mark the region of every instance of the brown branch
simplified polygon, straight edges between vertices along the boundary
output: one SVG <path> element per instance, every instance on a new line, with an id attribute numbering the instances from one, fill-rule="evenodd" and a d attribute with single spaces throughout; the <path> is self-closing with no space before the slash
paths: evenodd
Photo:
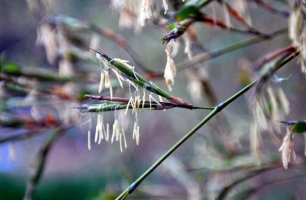
<path id="1" fill-rule="evenodd" d="M 273 7 L 269 4 L 268 3 L 261 0 L 248 0 L 251 1 L 259 5 L 260 6 L 261 6 L 269 11 L 271 11 L 273 13 L 278 14 L 285 17 L 289 17 L 290 15 L 290 13 L 284 10 L 279 10 Z"/>

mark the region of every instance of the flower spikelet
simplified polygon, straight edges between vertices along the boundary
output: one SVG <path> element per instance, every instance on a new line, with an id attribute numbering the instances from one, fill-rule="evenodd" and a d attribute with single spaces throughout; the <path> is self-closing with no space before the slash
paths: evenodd
<path id="1" fill-rule="evenodd" d="M 174 62 L 171 56 L 171 52 L 169 48 L 166 48 L 165 51 L 167 55 L 167 61 L 164 73 L 164 77 L 166 81 L 166 83 L 168 87 L 169 91 L 172 91 L 172 86 L 170 86 L 174 84 L 174 79 L 176 75 L 176 67 Z"/>
<path id="2" fill-rule="evenodd" d="M 287 133 L 283 140 L 283 142 L 280 148 L 279 149 L 282 153 L 282 160 L 284 168 L 286 169 L 288 168 L 288 164 L 291 160 L 291 159 L 295 160 L 296 159 L 296 155 L 293 148 L 293 135 L 288 126 L 287 131 Z"/>
<path id="3" fill-rule="evenodd" d="M 291 2 L 291 11 L 289 21 L 289 36 L 292 41 L 293 45 L 297 47 L 300 51 L 302 72 L 306 72 L 304 65 L 304 63 L 306 59 L 306 28 L 305 23 L 306 25 L 305 18 L 306 10 L 304 1 L 296 0 L 292 1 Z"/>
<path id="4" fill-rule="evenodd" d="M 252 117 L 252 123 L 250 126 L 250 140 L 251 144 L 250 144 L 252 152 L 255 158 L 259 161 L 259 156 L 258 151 L 259 153 L 260 142 L 262 139 L 260 133 L 264 131 L 268 133 L 277 143 L 279 140 L 275 133 L 280 133 L 280 125 L 278 121 L 286 116 L 290 110 L 288 101 L 285 94 L 281 88 L 273 88 L 273 90 L 271 86 L 267 86 L 266 91 L 262 91 L 256 94 L 250 105 L 250 110 Z"/>

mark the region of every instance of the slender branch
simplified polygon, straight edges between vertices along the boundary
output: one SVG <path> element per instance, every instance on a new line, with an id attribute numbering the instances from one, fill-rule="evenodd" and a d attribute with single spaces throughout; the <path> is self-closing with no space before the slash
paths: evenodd
<path id="1" fill-rule="evenodd" d="M 60 77 L 57 72 L 49 71 L 42 71 L 40 70 L 39 72 L 32 70 L 27 70 L 11 71 L 4 69 L 3 70 L 0 74 L 4 75 L 15 76 L 25 76 L 25 77 L 38 79 L 39 81 L 50 82 L 54 81 L 63 83 L 70 82 L 80 82 L 89 81 L 89 82 L 92 80 L 89 80 L 87 75 L 83 75 L 76 77 Z"/>
<path id="2" fill-rule="evenodd" d="M 300 179 L 306 176 L 306 174 L 293 174 L 295 175 L 291 175 L 284 177 L 277 177 L 276 179 L 265 182 L 261 185 L 255 186 L 255 188 L 252 188 L 247 191 L 247 193 L 243 193 L 245 194 L 242 196 L 238 196 L 240 197 L 235 199 L 239 199 L 244 200 L 249 199 L 253 196 L 260 190 L 264 188 L 273 184 L 294 179 Z"/>
<path id="3" fill-rule="evenodd" d="M 288 28 L 287 27 L 277 31 L 269 33 L 268 36 L 259 36 L 249 39 L 230 45 L 226 47 L 209 52 L 205 53 L 199 54 L 193 57 L 192 60 L 188 60 L 178 64 L 177 65 L 178 72 L 179 71 L 183 70 L 189 67 L 204 61 L 210 60 L 210 59 L 218 57 L 225 54 L 242 48 L 258 43 L 262 41 L 269 40 L 281 35 L 282 35 L 288 32 Z"/>
<path id="4" fill-rule="evenodd" d="M 55 95 L 60 98 L 62 99 L 66 99 L 66 100 L 70 98 L 67 93 L 56 93 L 54 89 L 52 90 L 49 88 L 44 87 L 38 84 L 34 86 L 29 84 L 22 84 L 15 80 L 11 77 L 8 77 L 8 76 L 1 73 L 0 74 L 0 79 L 6 81 L 6 87 L 8 87 L 8 83 L 19 87 L 14 88 L 10 88 L 18 91 L 29 92 L 34 89 L 38 91 L 40 93 L 48 95 Z"/>
<path id="5" fill-rule="evenodd" d="M 231 190 L 237 185 L 247 180 L 269 170 L 274 169 L 270 167 L 266 167 L 268 168 L 264 168 L 256 169 L 253 171 L 236 180 L 223 188 L 219 194 L 216 198 L 216 200 L 219 200 L 226 199 L 226 197 L 230 190 Z"/>
<path id="6" fill-rule="evenodd" d="M 38 155 L 37 160 L 37 165 L 34 172 L 29 181 L 27 187 L 26 192 L 24 198 L 24 200 L 28 200 L 32 199 L 32 195 L 33 196 L 37 186 L 39 183 L 43 173 L 46 163 L 47 158 L 52 147 L 58 138 L 59 140 L 60 136 L 62 136 L 65 130 L 64 128 L 60 128 L 56 130 L 51 136 L 44 144 L 41 148 Z"/>
<path id="7" fill-rule="evenodd" d="M 263 33 L 261 33 L 257 30 L 252 27 L 252 26 L 248 24 L 244 17 L 240 15 L 240 13 L 229 4 L 223 0 L 219 0 L 217 1 L 221 4 L 223 4 L 227 7 L 226 8 L 231 16 L 233 17 L 238 21 L 248 28 L 251 32 L 257 33 L 259 35 Z"/>
<path id="8" fill-rule="evenodd" d="M 273 13 L 278 14 L 285 17 L 289 17 L 290 13 L 284 10 L 279 10 L 273 7 L 269 4 L 268 3 L 261 0 L 248 0 L 251 1 L 261 6 L 269 11 L 271 11 Z"/>
<path id="9" fill-rule="evenodd" d="M 254 70 L 258 71 L 266 64 L 279 57 L 283 55 L 286 55 L 286 57 L 291 54 L 295 51 L 296 51 L 296 46 L 295 48 L 292 44 L 291 46 L 289 46 L 285 48 L 278 50 L 270 54 L 265 57 L 257 64 L 253 67 L 254 69 Z"/>
<path id="10" fill-rule="evenodd" d="M 276 164 L 278 165 L 262 168 L 263 169 L 258 169 L 253 171 L 249 174 L 236 180 L 225 187 L 223 188 L 216 199 L 216 200 L 220 200 L 227 199 L 227 194 L 237 186 L 243 182 L 248 180 L 253 177 L 260 175 L 260 173 L 267 172 L 265 171 L 272 170 L 278 168 L 282 168 L 282 165 L 280 164 Z M 281 177 L 277 176 L 276 179 L 273 175 L 273 180 L 267 181 L 263 184 L 258 186 L 256 186 L 253 188 L 248 189 L 247 192 L 245 191 L 242 193 L 246 195 L 241 196 L 239 194 L 234 197 L 236 199 L 247 199 L 261 189 L 271 184 L 272 184 L 286 180 L 297 178 L 300 178 L 306 175 L 306 174 L 299 174 L 297 175 L 291 175 L 283 177 Z M 236 197 L 238 197 L 239 195 L 239 198 Z"/>
<path id="11" fill-rule="evenodd" d="M 37 130 L 33 131 L 27 130 L 25 133 L 16 135 L 8 136 L 4 138 L 0 138 L 0 144 L 5 143 L 11 141 L 16 141 L 21 140 L 28 139 L 35 136 L 40 136 L 43 131 L 44 130 Z"/>
<path id="12" fill-rule="evenodd" d="M 216 20 L 212 17 L 199 13 L 198 15 L 194 16 L 191 17 L 193 18 L 188 18 L 178 23 L 173 24 L 175 25 L 174 29 L 167 34 L 167 35 L 163 37 L 162 42 L 163 44 L 168 43 L 173 39 L 174 40 L 175 40 L 181 36 L 187 31 L 189 26 L 190 26 L 196 22 L 202 22 L 206 25 L 211 26 L 216 26 L 222 29 L 232 32 L 240 33 L 250 35 L 258 35 L 264 37 L 269 37 L 268 35 L 260 33 L 260 32 L 254 29 L 250 28 L 246 30 L 242 30 L 232 27 L 228 26 L 224 21 L 217 19 Z"/>
<path id="13" fill-rule="evenodd" d="M 233 27 L 229 27 L 224 21 L 217 19 L 216 20 L 209 16 L 199 16 L 201 17 L 197 17 L 194 19 L 198 22 L 203 22 L 204 24 L 213 25 L 214 25 L 225 30 L 227 30 L 233 32 L 245 34 L 252 35 L 258 35 L 265 36 L 265 34 L 263 34 L 256 30 L 250 28 L 246 30 L 241 30 Z"/>
<path id="14" fill-rule="evenodd" d="M 188 139 L 199 129 L 205 124 L 213 117 L 231 103 L 254 86 L 255 86 L 260 79 L 257 79 L 226 100 L 215 107 L 213 111 L 212 111 L 198 124 L 190 131 L 180 140 L 171 148 L 159 159 L 145 172 L 133 183 L 116 198 L 119 200 L 124 199 L 135 190 L 144 179 L 149 175 L 167 158 L 179 147 Z M 296 56 L 297 56 L 297 53 L 293 53 L 293 54 L 289 56 L 281 62 L 276 64 L 275 63 L 274 70 L 277 70 L 291 60 Z"/>
<path id="15" fill-rule="evenodd" d="M 88 97 L 95 100 L 102 100 L 107 101 L 107 103 L 88 105 L 86 105 L 75 107 L 77 109 L 81 109 L 86 111 L 87 112 L 101 112 L 118 110 L 127 109 L 134 109 L 133 105 L 129 105 L 129 103 L 130 99 L 126 98 L 114 97 L 105 96 L 85 95 L 85 97 Z M 214 108 L 215 107 L 199 106 L 193 106 L 176 104 L 168 102 L 143 101 L 141 99 L 138 103 L 137 107 L 142 108 L 147 108 L 157 110 L 162 110 L 174 108 L 183 108 L 192 110 L 195 109 L 200 109 L 213 110 Z"/>

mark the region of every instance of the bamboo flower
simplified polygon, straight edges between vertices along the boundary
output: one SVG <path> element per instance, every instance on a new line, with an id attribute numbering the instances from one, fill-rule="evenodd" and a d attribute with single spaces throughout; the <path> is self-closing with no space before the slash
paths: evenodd
<path id="1" fill-rule="evenodd" d="M 176 69 L 175 64 L 171 56 L 171 53 L 169 48 L 166 48 L 165 51 L 167 55 L 167 61 L 164 73 L 164 77 L 166 81 L 167 86 L 170 92 L 171 90 L 172 92 L 172 86 L 170 86 L 174 84 L 174 79 L 176 75 Z"/>

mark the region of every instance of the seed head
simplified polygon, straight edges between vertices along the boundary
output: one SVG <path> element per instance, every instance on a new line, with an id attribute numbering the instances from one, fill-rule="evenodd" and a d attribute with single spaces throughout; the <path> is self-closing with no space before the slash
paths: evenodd
<path id="1" fill-rule="evenodd" d="M 166 81 L 166 83 L 168 87 L 169 91 L 172 91 L 172 86 L 170 86 L 174 84 L 174 79 L 176 75 L 176 69 L 175 64 L 171 56 L 171 53 L 169 48 L 166 48 L 165 51 L 167 55 L 167 61 L 164 73 L 164 77 Z"/>
<path id="2" fill-rule="evenodd" d="M 279 149 L 282 153 L 282 160 L 284 168 L 286 169 L 288 168 L 288 164 L 291 160 L 291 159 L 295 160 L 296 159 L 296 155 L 293 148 L 293 135 L 288 126 L 287 131 L 287 133 L 283 140 L 283 142 L 280 148 Z"/>

